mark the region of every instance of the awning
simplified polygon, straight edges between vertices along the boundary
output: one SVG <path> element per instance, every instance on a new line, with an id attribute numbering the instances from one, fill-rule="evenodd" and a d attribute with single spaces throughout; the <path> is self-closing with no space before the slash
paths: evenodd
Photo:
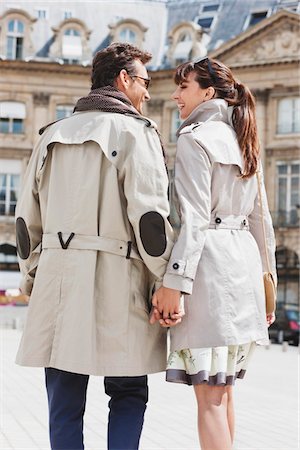
<path id="1" fill-rule="evenodd" d="M 24 119 L 26 116 L 26 111 L 25 104 L 23 103 L 12 101 L 3 101 L 1 102 L 0 103 L 0 116 L 1 118 L 5 118 Z"/>

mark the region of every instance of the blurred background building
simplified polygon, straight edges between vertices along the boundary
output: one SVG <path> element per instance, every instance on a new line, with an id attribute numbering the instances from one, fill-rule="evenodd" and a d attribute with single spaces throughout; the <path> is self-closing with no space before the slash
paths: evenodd
<path id="1" fill-rule="evenodd" d="M 172 183 L 176 138 L 175 134 L 180 122 L 177 108 L 170 98 L 174 88 L 173 78 L 174 67 L 183 61 L 206 55 L 219 59 L 233 69 L 236 76 L 250 87 L 256 98 L 258 122 L 265 172 L 265 181 L 277 239 L 277 263 L 279 275 L 279 302 L 298 304 L 299 268 L 300 166 L 299 143 L 300 134 L 299 57 L 300 47 L 299 18 L 300 8 L 299 1 L 275 0 L 138 0 L 78 2 L 28 1 L 17 0 L 0 3 L 0 290 L 17 287 L 19 277 L 15 243 L 14 210 L 28 161 L 39 130 L 45 124 L 70 115 L 78 98 L 86 94 L 90 87 L 90 65 L 94 53 L 115 41 L 126 41 L 151 52 L 154 56 L 148 68 L 152 81 L 150 90 L 151 98 L 145 113 L 158 123 L 167 150 L 171 187 Z"/>

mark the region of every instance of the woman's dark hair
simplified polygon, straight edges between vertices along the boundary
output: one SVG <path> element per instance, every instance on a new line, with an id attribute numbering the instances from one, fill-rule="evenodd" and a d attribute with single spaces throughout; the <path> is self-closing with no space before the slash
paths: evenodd
<path id="1" fill-rule="evenodd" d="M 135 60 L 138 59 L 144 64 L 151 60 L 152 56 L 150 53 L 142 51 L 136 47 L 126 43 L 115 43 L 96 53 L 92 63 L 91 83 L 92 82 L 91 90 L 106 86 L 114 86 L 115 79 L 116 79 L 122 69 L 125 69 L 129 75 L 135 75 L 136 68 L 135 67 Z"/>
<path id="2" fill-rule="evenodd" d="M 176 84 L 178 85 L 187 79 L 188 75 L 193 71 L 196 75 L 195 79 L 201 88 L 205 89 L 211 86 L 216 90 L 215 98 L 221 98 L 227 101 L 229 105 L 233 107 L 232 123 L 237 135 L 238 142 L 243 154 L 244 164 L 244 169 L 242 175 L 243 178 L 248 178 L 255 174 L 257 170 L 260 152 L 257 129 L 255 107 L 255 100 L 249 89 L 244 85 L 235 79 L 230 69 L 222 63 L 216 60 L 208 58 L 204 58 L 195 62 L 188 62 L 181 65 L 177 68 L 174 79 Z"/>

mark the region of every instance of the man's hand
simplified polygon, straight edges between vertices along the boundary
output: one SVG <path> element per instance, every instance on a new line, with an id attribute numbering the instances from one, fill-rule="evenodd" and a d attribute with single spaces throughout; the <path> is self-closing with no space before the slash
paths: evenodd
<path id="1" fill-rule="evenodd" d="M 172 289 L 162 286 L 153 294 L 152 301 L 152 305 L 157 308 L 157 309 L 162 316 L 162 319 L 170 319 L 175 314 L 180 314 L 180 302 L 181 292 L 177 290 Z"/>

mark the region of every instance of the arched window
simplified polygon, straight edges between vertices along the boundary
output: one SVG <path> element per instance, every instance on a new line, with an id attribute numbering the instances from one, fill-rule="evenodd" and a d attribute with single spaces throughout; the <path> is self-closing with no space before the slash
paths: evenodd
<path id="1" fill-rule="evenodd" d="M 175 63 L 178 64 L 187 60 L 190 58 L 190 55 L 193 44 L 193 40 L 191 36 L 191 34 L 186 31 L 183 31 L 179 37 L 174 51 L 174 55 Z"/>
<path id="2" fill-rule="evenodd" d="M 207 54 L 206 45 L 208 41 L 208 37 L 201 28 L 200 26 L 193 22 L 185 21 L 177 24 L 171 29 L 168 35 L 169 43 L 167 54 L 167 58 L 171 66 L 175 66 L 185 61 L 187 61 L 196 57 L 198 58 Z"/>
<path id="3" fill-rule="evenodd" d="M 131 44 L 135 44 L 137 39 L 136 33 L 131 29 L 129 28 L 125 28 L 121 30 L 119 35 L 121 43 L 122 42 L 126 42 Z"/>
<path id="4" fill-rule="evenodd" d="M 23 57 L 24 30 L 24 23 L 17 19 L 13 19 L 8 22 L 7 37 L 7 55 L 6 55 L 8 59 L 22 59 Z"/>
<path id="5" fill-rule="evenodd" d="M 64 61 L 72 63 L 77 62 L 82 59 L 82 41 L 80 32 L 78 30 L 71 28 L 64 30 L 62 45 L 62 54 Z"/>
<path id="6" fill-rule="evenodd" d="M 49 49 L 49 55 L 51 59 L 62 61 L 71 64 L 78 64 L 90 61 L 92 53 L 89 43 L 89 39 L 91 32 L 82 20 L 75 18 L 67 18 L 57 26 L 59 27 L 53 27 L 54 37 L 53 42 Z"/>
<path id="7" fill-rule="evenodd" d="M 134 19 L 129 18 L 120 20 L 116 23 L 108 25 L 111 31 L 110 36 L 111 42 L 125 42 L 142 48 L 145 33 L 146 33 L 147 29 L 142 23 Z"/>

